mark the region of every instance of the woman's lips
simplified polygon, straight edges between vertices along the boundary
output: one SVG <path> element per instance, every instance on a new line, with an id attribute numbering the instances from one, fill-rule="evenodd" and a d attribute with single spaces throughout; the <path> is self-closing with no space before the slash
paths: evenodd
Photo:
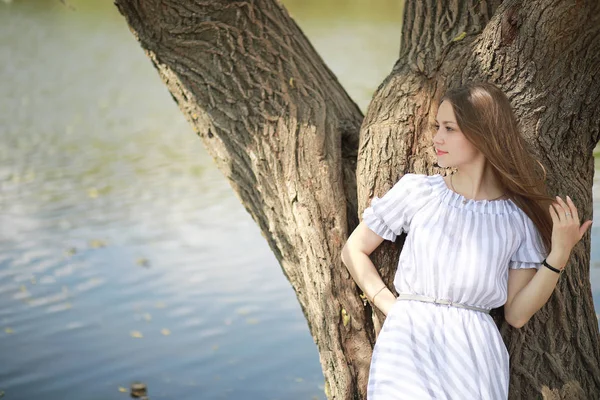
<path id="1" fill-rule="evenodd" d="M 447 154 L 447 152 L 439 151 L 441 150 L 436 150 L 436 152 L 438 156 L 441 155 Z"/>

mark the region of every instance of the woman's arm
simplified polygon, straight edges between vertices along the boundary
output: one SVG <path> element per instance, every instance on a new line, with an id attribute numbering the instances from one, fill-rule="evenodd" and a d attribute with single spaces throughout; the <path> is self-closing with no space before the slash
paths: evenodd
<path id="1" fill-rule="evenodd" d="M 369 229 L 365 223 L 361 222 L 353 232 L 348 239 L 342 250 L 341 257 L 343 262 L 354 280 L 374 306 L 378 308 L 386 315 L 395 301 L 395 297 L 391 291 L 387 288 L 369 257 L 370 254 L 382 243 L 384 239 Z M 374 302 L 372 296 L 376 296 Z"/>
<path id="2" fill-rule="evenodd" d="M 508 293 L 507 300 L 504 306 L 505 320 L 514 327 L 520 328 L 548 301 L 556 286 L 560 275 L 544 266 L 537 270 L 532 268 L 522 269 L 510 269 L 508 280 Z M 548 264 L 558 269 L 563 269 L 568 261 L 569 255 L 565 255 L 552 250 L 546 259 Z"/>
<path id="3" fill-rule="evenodd" d="M 543 266 L 538 270 L 513 270 L 509 271 L 507 302 L 505 304 L 505 318 L 512 326 L 520 328 L 548 301 L 561 275 Z M 572 248 L 580 241 L 587 230 L 592 225 L 592 220 L 588 220 L 580 225 L 578 210 L 568 195 L 566 202 L 557 195 L 557 202 L 552 204 L 549 209 L 553 224 L 551 246 L 552 250 L 546 259 L 547 263 L 553 267 L 562 270 L 568 261 Z"/>

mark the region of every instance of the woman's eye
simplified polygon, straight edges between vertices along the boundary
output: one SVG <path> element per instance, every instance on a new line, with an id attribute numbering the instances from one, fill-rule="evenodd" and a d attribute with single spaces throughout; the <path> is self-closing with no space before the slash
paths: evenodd
<path id="1" fill-rule="evenodd" d="M 454 130 L 450 127 L 447 127 L 445 128 L 449 131 Z"/>

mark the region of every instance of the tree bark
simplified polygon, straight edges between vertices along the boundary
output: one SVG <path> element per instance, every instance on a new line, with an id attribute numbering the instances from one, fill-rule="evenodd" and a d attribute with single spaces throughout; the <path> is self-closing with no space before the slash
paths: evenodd
<path id="1" fill-rule="evenodd" d="M 595 117 L 600 113 L 600 80 L 596 72 L 600 61 L 600 8 L 597 2 L 523 1 L 406 1 L 399 61 L 377 90 L 364 117 L 281 4 L 273 0 L 188 2 L 173 0 L 115 0 L 117 6 L 179 106 L 265 237 L 296 293 L 319 352 L 325 379 L 325 394 L 332 399 L 364 399 L 372 348 L 379 324 L 370 307 L 362 304 L 359 290 L 340 259 L 341 249 L 372 195 L 383 195 L 405 172 L 443 173 L 435 164 L 430 128 L 440 95 L 449 87 L 474 79 L 493 81 L 509 95 L 522 125 L 523 132 L 548 171 L 551 191 L 574 198 L 583 221 L 592 217 L 593 150 L 600 137 Z M 510 399 L 591 399 L 600 397 L 600 337 L 592 300 L 589 275 L 590 233 L 575 248 L 568 267 L 550 301 L 519 331 L 504 323 L 501 308 L 494 314 L 511 354 Z M 404 237 L 395 243 L 386 242 L 371 255 L 390 287 Z"/>

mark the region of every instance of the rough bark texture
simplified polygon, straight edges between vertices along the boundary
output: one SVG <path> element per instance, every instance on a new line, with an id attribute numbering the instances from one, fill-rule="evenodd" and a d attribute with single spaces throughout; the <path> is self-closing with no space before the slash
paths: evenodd
<path id="1" fill-rule="evenodd" d="M 272 0 L 186 2 L 174 0 L 119 0 L 116 4 L 167 86 L 172 95 L 261 231 L 294 288 L 318 348 L 326 380 L 326 390 L 332 398 L 364 397 L 364 389 L 353 395 L 366 381 L 373 337 L 369 314 L 361 301 L 357 287 L 340 260 L 341 249 L 348 234 L 349 225 L 358 225 L 355 174 L 359 131 L 362 114 L 283 7 Z"/>
<path id="2" fill-rule="evenodd" d="M 372 194 L 383 195 L 405 172 L 446 173 L 435 166 L 436 159 L 432 146 L 432 133 L 426 128 L 434 122 L 438 99 L 448 87 L 472 80 L 486 80 L 497 84 L 508 94 L 520 120 L 523 132 L 548 171 L 551 193 L 574 198 L 582 221 L 592 218 L 593 150 L 600 137 L 596 115 L 600 112 L 600 82 L 598 72 L 600 60 L 600 7 L 598 2 L 525 1 L 508 1 L 498 5 L 474 0 L 470 2 L 447 2 L 442 6 L 433 2 L 410 1 L 406 3 L 401 54 L 397 65 L 375 94 L 362 126 L 357 173 L 359 202 L 364 208 Z M 511 354 L 510 399 L 600 399 L 600 353 L 598 323 L 593 307 L 589 272 L 590 258 L 590 231 L 574 249 L 566 272 L 548 303 L 519 331 L 503 321 L 503 309 L 493 312 Z M 387 242 L 374 252 L 373 259 L 391 286 L 400 247 Z"/>
<path id="3" fill-rule="evenodd" d="M 595 116 L 600 114 L 600 80 L 595 74 L 600 61 L 600 10 L 597 2 L 525 1 L 407 1 L 399 60 L 390 75 L 378 88 L 365 118 L 280 3 L 272 0 L 239 1 L 117 0 L 116 4 L 174 98 L 265 237 L 295 291 L 320 354 L 327 395 L 333 399 L 364 399 L 372 346 L 379 325 L 362 303 L 358 290 L 340 259 L 341 249 L 372 195 L 381 195 L 406 172 L 437 173 L 429 128 L 434 118 L 437 100 L 447 87 L 476 78 L 495 82 L 508 93 L 522 123 L 523 129 L 550 173 L 552 190 L 575 198 L 582 220 L 592 218 L 593 149 L 600 136 Z M 521 330 L 512 329 L 502 321 L 501 309 L 495 314 L 511 353 L 511 399 L 600 399 L 600 352 L 598 326 L 592 302 L 589 274 L 590 234 L 575 248 L 568 270 L 548 304 Z M 390 284 L 403 238 L 393 244 L 386 241 L 371 257 Z"/>

